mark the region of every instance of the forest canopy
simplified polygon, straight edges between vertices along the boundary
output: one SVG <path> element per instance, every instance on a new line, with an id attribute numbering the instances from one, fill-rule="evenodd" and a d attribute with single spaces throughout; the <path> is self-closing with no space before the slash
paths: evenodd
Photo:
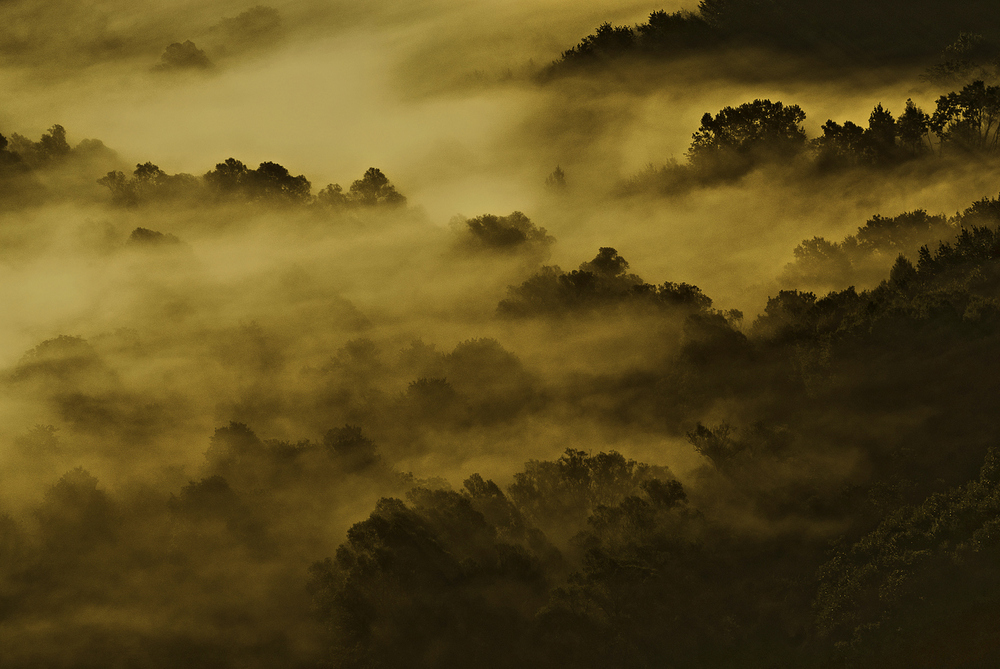
<path id="1" fill-rule="evenodd" d="M 590 67 L 602 67 L 620 59 L 667 59 L 707 51 L 722 51 L 746 46 L 763 47 L 787 54 L 802 55 L 847 67 L 868 67 L 878 64 L 921 61 L 939 54 L 961 34 L 978 35 L 971 45 L 968 38 L 936 66 L 937 75 L 976 71 L 967 65 L 971 58 L 996 57 L 1000 36 L 995 28 L 990 3 L 979 0 L 953 3 L 937 0 L 922 3 L 918 8 L 898 0 L 833 2 L 822 0 L 701 0 L 695 10 L 682 10 L 670 13 L 660 10 L 650 13 L 646 22 L 632 26 L 603 23 L 548 68 L 546 76 L 557 76 Z M 973 28 L 985 34 L 967 32 Z"/>

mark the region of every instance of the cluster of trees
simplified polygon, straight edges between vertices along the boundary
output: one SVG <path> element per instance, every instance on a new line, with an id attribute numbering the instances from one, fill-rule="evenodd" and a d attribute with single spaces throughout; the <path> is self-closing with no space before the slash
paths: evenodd
<path id="1" fill-rule="evenodd" d="M 1000 49 L 997 44 L 991 42 L 978 33 L 962 32 L 955 42 L 946 47 L 935 64 L 931 66 L 923 76 L 925 80 L 939 85 L 950 86 L 958 85 L 977 80 L 995 82 L 1000 72 Z"/>
<path id="2" fill-rule="evenodd" d="M 761 166 L 787 164 L 791 161 L 820 172 L 841 170 L 860 166 L 887 168 L 915 159 L 937 156 L 966 157 L 970 155 L 993 156 L 997 154 L 1000 125 L 1000 86 L 988 86 L 982 81 L 975 81 L 954 92 L 938 97 L 934 114 L 927 114 L 909 99 L 898 119 L 880 103 L 873 109 L 866 128 L 848 120 L 842 124 L 830 119 L 822 126 L 823 136 L 809 140 L 801 126 L 807 115 L 799 106 L 759 99 L 733 107 L 725 107 L 716 114 L 706 113 L 692 138 L 685 165 L 674 162 L 661 168 L 652 167 L 622 185 L 620 191 L 628 194 L 653 189 L 668 193 L 722 180 L 738 178 Z"/>
<path id="3" fill-rule="evenodd" d="M 823 127 L 824 135 L 813 142 L 818 152 L 817 161 L 821 167 L 839 167 L 863 164 L 879 166 L 890 165 L 933 153 L 936 148 L 939 153 L 995 154 L 997 150 L 997 132 L 1000 127 L 1000 86 L 988 86 L 981 79 L 965 85 L 960 91 L 939 96 L 933 116 L 926 114 L 909 99 L 903 113 L 896 119 L 879 103 L 870 116 L 867 130 L 849 121 L 841 125 L 829 119 Z M 938 139 L 936 147 L 931 133 Z"/>
<path id="4" fill-rule="evenodd" d="M 75 146 L 69 144 L 65 127 L 56 123 L 44 133 L 37 142 L 17 133 L 13 133 L 7 138 L 0 139 L 0 152 L 6 153 L 5 162 L 22 162 L 23 166 L 35 170 L 41 170 L 62 164 L 72 157 L 98 153 L 112 154 L 99 139 L 84 139 Z"/>
<path id="5" fill-rule="evenodd" d="M 914 104 L 911 100 L 907 100 L 904 112 L 896 119 L 878 103 L 870 115 L 867 129 L 850 121 L 840 124 L 830 119 L 823 126 L 823 136 L 813 141 L 817 154 L 817 164 L 822 168 L 839 168 L 860 165 L 884 166 L 891 165 L 924 155 L 933 150 L 930 133 L 932 128 L 929 116 Z M 938 128 L 944 136 L 944 123 Z"/>
<path id="6" fill-rule="evenodd" d="M 705 463 L 689 484 L 613 453 L 568 452 L 557 461 L 529 462 L 506 489 L 473 475 L 460 492 L 416 488 L 406 499 L 380 500 L 369 519 L 355 525 L 334 557 L 313 565 L 311 587 L 330 642 L 330 661 L 343 666 L 451 666 L 465 658 L 490 658 L 493 666 L 650 666 L 668 660 L 674 666 L 939 666 L 963 657 L 961 666 L 978 666 L 997 657 L 986 613 L 1000 604 L 996 522 L 999 477 L 988 405 L 999 384 L 991 351 L 1000 340 L 1000 237 L 997 199 L 978 203 L 962 214 L 965 226 L 953 242 L 921 247 L 914 262 L 901 255 L 885 281 L 871 291 L 839 290 L 822 297 L 795 290 L 777 293 L 744 334 L 731 329 L 735 336 L 702 357 L 694 353 L 711 338 L 696 327 L 705 314 L 689 314 L 688 343 L 670 370 L 606 387 L 606 401 L 618 394 L 647 413 L 681 403 L 687 420 L 717 403 L 762 421 L 689 427 L 686 437 Z M 913 234 L 911 216 L 869 221 L 855 241 L 888 248 Z M 611 278 L 624 276 L 624 261 L 609 251 L 594 260 Z M 935 407 L 933 420 L 900 423 L 901 416 L 918 407 Z"/>
<path id="7" fill-rule="evenodd" d="M 217 164 L 214 170 L 210 171 L 203 176 L 204 183 L 211 193 L 224 200 L 283 202 L 302 204 L 311 199 L 311 183 L 302 175 L 294 176 L 284 167 L 274 162 L 263 162 L 255 169 L 251 169 L 238 160 L 229 157 L 225 162 Z"/>
<path id="8" fill-rule="evenodd" d="M 545 229 L 537 226 L 522 212 L 515 211 L 506 216 L 498 216 L 490 214 L 484 214 L 471 219 L 465 219 L 464 223 L 468 234 L 465 238 L 472 246 L 485 249 L 508 251 L 526 248 L 535 248 L 544 249 L 552 244 L 555 240 L 552 236 L 548 235 Z"/>
<path id="9" fill-rule="evenodd" d="M 671 13 L 660 10 L 651 13 L 647 22 L 634 27 L 613 25 L 607 22 L 600 25 L 594 33 L 583 38 L 579 44 L 563 52 L 561 58 L 548 70 L 547 75 L 552 76 L 568 69 L 603 64 L 626 55 L 634 56 L 659 57 L 678 54 L 684 51 L 719 45 L 718 36 L 709 23 L 698 13 L 683 11 Z"/>
<path id="10" fill-rule="evenodd" d="M 686 283 L 667 282 L 661 285 L 646 284 L 638 275 L 628 273 L 629 264 L 614 248 L 603 247 L 593 260 L 581 263 L 579 269 L 566 273 L 557 266 L 545 266 L 519 286 L 509 288 L 509 297 L 498 304 L 498 314 L 507 317 L 546 316 L 585 312 L 609 307 L 650 305 L 680 312 L 696 312 L 709 310 L 713 301 L 697 287 Z"/>
<path id="11" fill-rule="evenodd" d="M 170 175 L 151 162 L 137 165 L 131 176 L 119 171 L 111 171 L 97 182 L 108 188 L 115 204 L 131 207 L 154 201 L 176 201 L 188 199 L 290 206 L 314 205 L 333 208 L 352 207 L 396 207 L 405 205 L 407 199 L 400 194 L 379 169 L 370 167 L 362 177 L 352 183 L 347 194 L 339 184 L 329 184 L 314 197 L 311 191 L 311 182 L 303 175 L 293 176 L 284 166 L 271 162 L 263 162 L 254 170 L 238 160 L 229 158 L 201 177 L 183 173 Z"/>
<path id="12" fill-rule="evenodd" d="M 374 340 L 351 339 L 320 369 L 297 370 L 295 382 L 309 385 L 274 410 L 295 424 L 306 409 L 324 418 L 319 440 L 271 440 L 240 420 L 216 429 L 198 472 L 163 489 L 104 488 L 88 471 L 70 468 L 34 506 L 26 523 L 0 514 L 0 621 L 29 633 L 10 663 L 68 667 L 117 647 L 134 665 L 273 666 L 545 666 L 618 667 L 867 666 L 938 666 L 960 656 L 981 665 L 996 656 L 988 613 L 1000 603 L 995 519 L 1000 498 L 993 413 L 1000 377 L 994 353 L 1000 340 L 1000 198 L 973 203 L 953 224 L 919 211 L 892 218 L 874 217 L 850 238 L 852 248 L 899 256 L 882 282 L 868 291 L 845 286 L 822 297 L 804 290 L 781 290 L 749 326 L 721 312 L 693 285 L 644 283 L 614 249 L 606 248 L 571 274 L 549 269 L 511 291 L 511 315 L 557 315 L 584 308 L 604 328 L 635 326 L 620 316 L 624 304 L 668 304 L 645 312 L 684 322 L 681 342 L 665 342 L 658 362 L 616 372 L 578 373 L 566 384 L 542 378 L 494 339 L 469 339 L 445 353 L 415 341 L 392 363 Z M 568 418 L 575 411 L 611 432 L 649 435 L 658 443 L 687 442 L 701 463 L 683 477 L 605 449 L 569 449 L 559 458 L 530 460 L 504 484 L 473 474 L 456 491 L 441 479 L 416 480 L 394 464 L 418 454 L 425 434 L 453 435 L 468 449 L 470 436 Z M 116 429 L 128 444 L 147 443 L 172 422 L 126 392 L 116 371 L 88 341 L 68 336 L 39 343 L 1 381 L 19 397 L 48 396 L 72 432 L 111 440 Z M 248 326 L 219 345 L 220 362 L 276 384 L 288 362 L 260 328 Z M 166 626 L 119 631 L 113 644 L 76 619 L 72 601 L 100 610 L 139 606 L 165 619 L 211 621 L 206 630 Z M 38 426 L 12 444 L 33 467 L 66 461 L 68 449 L 52 426 Z M 32 621 L 48 618 L 84 640 L 67 660 Z M 371 512 L 343 536 L 329 530 L 334 510 L 360 505 Z M 913 247 L 941 225 L 953 230 L 951 241 Z M 306 591 L 302 561 L 312 561 Z M 163 648 L 156 661 L 141 653 Z"/>
<path id="13" fill-rule="evenodd" d="M 983 81 L 979 80 L 966 85 L 960 92 L 952 92 L 939 98 L 936 111 L 927 126 L 938 135 L 943 144 L 959 147 L 969 152 L 996 153 L 998 148 L 998 130 L 1000 130 L 1000 86 L 995 85 L 987 86 Z"/>
<path id="14" fill-rule="evenodd" d="M 19 154 L 10 148 L 10 141 L 2 135 L 0 135 L 0 183 L 6 182 L 12 179 L 23 175 L 30 170 Z"/>
<path id="15" fill-rule="evenodd" d="M 786 266 L 781 281 L 793 285 L 822 286 L 838 286 L 876 283 L 900 254 L 909 258 L 923 257 L 928 253 L 926 249 L 940 243 L 946 244 L 943 248 L 951 248 L 951 244 L 967 243 L 968 235 L 982 235 L 988 226 L 1000 222 L 1000 201 L 996 198 L 983 198 L 964 210 L 950 217 L 929 214 L 924 210 L 917 210 L 890 217 L 874 216 L 854 235 L 850 235 L 840 242 L 831 242 L 820 236 L 804 241 L 794 250 L 795 261 Z"/>
<path id="16" fill-rule="evenodd" d="M 735 108 L 727 106 L 714 116 L 707 112 L 703 117 L 699 129 L 694 133 L 688 153 L 689 163 L 694 172 L 725 178 L 744 174 L 757 164 L 790 159 L 802 152 L 806 144 L 806 136 L 800 125 L 805 119 L 805 114 L 798 106 L 758 99 Z"/>
<path id="17" fill-rule="evenodd" d="M 282 36 L 282 17 L 278 10 L 270 6 L 256 5 L 231 18 L 225 18 L 209 29 L 210 34 L 217 39 L 216 49 L 222 54 L 258 49 L 275 44 Z"/>
<path id="18" fill-rule="evenodd" d="M 424 482 L 392 470 L 356 426 L 344 426 L 327 430 L 320 443 L 262 440 L 245 424 L 231 423 L 214 431 L 197 478 L 177 485 L 172 492 L 144 485 L 127 489 L 111 489 L 85 468 L 73 468 L 51 485 L 26 518 L 20 522 L 0 511 L 0 622 L 16 625 L 20 633 L 3 638 L 4 663 L 9 666 L 96 666 L 112 660 L 135 666 L 235 667 L 262 663 L 267 666 L 316 667 L 316 634 L 301 568 L 288 552 L 308 551 L 309 537 L 320 536 L 329 521 L 327 514 L 300 513 L 298 494 L 307 493 L 316 504 L 331 510 L 361 499 L 374 503 L 370 490 L 399 495 Z M 137 607 L 163 624 L 118 626 L 74 617 L 73 606 L 83 600 L 95 613 Z M 17 443 L 27 457 L 37 459 L 65 447 L 53 428 L 38 426 Z M 45 643 L 47 632 L 25 628 L 25 620 L 56 620 L 66 644 Z M 200 588 L 213 581 L 219 590 Z M 297 515 L 295 524 L 280 519 Z"/>
<path id="19" fill-rule="evenodd" d="M 347 420 L 382 427 L 381 436 L 413 445 L 422 429 L 447 430 L 502 424 L 544 405 L 537 377 L 529 371 L 518 357 L 492 338 L 475 338 L 458 343 L 450 352 L 439 351 L 417 339 L 400 352 L 396 360 L 387 359 L 382 347 L 368 338 L 349 340 L 326 365 L 317 371 L 322 381 L 321 391 L 309 399 L 325 412 L 338 411 Z M 382 390 L 387 382 L 409 379 L 401 392 L 390 394 Z"/>
<path id="20" fill-rule="evenodd" d="M 8 150 L 17 154 L 30 166 L 34 168 L 42 166 L 48 163 L 60 161 L 68 156 L 72 150 L 66 138 L 66 132 L 62 125 L 55 124 L 43 135 L 38 142 L 33 142 L 27 138 L 17 133 L 13 133 L 10 138 Z"/>
<path id="21" fill-rule="evenodd" d="M 191 70 L 208 70 L 214 68 L 215 64 L 209 54 L 222 59 L 243 53 L 264 49 L 274 46 L 282 36 L 282 21 L 280 13 L 273 7 L 256 5 L 234 17 L 227 17 L 207 29 L 207 37 L 209 44 L 207 51 L 200 48 L 191 40 L 171 43 L 166 47 L 157 64 L 152 67 L 153 72 L 165 72 Z"/>
<path id="22" fill-rule="evenodd" d="M 618 588 L 631 580 L 638 595 L 644 565 L 617 565 L 640 535 L 666 525 L 681 529 L 692 519 L 685 511 L 685 490 L 666 470 L 638 463 L 615 452 L 591 454 L 571 448 L 557 461 L 530 461 L 505 493 L 498 485 L 475 474 L 465 480 L 462 492 L 415 487 L 407 496 L 409 504 L 399 499 L 381 499 L 368 519 L 354 525 L 334 557 L 313 564 L 311 584 L 319 615 L 325 621 L 333 651 L 329 659 L 339 666 L 546 666 L 557 661 L 579 666 L 598 666 L 618 653 L 634 654 L 615 633 L 630 626 L 637 602 L 624 603 L 625 592 L 609 593 L 604 588 L 612 580 Z M 552 589 L 552 576 L 574 570 L 577 561 L 559 551 L 542 528 L 559 537 L 576 532 L 585 565 L 569 577 L 570 590 Z M 662 554 L 645 558 L 674 563 L 673 550 L 681 548 L 673 537 Z M 683 594 L 677 591 L 662 606 L 678 605 Z M 645 592 L 646 601 L 664 592 Z"/>
<path id="23" fill-rule="evenodd" d="M 983 208 L 993 201 L 984 199 L 981 204 L 951 218 L 941 215 L 930 215 L 924 210 L 917 210 L 890 217 L 874 216 L 854 234 L 839 242 L 832 242 L 818 236 L 802 242 L 794 251 L 795 261 L 786 266 L 781 280 L 786 284 L 804 286 L 838 286 L 877 283 L 899 254 L 914 257 L 920 247 L 951 238 L 963 227 L 980 221 Z"/>
<path id="24" fill-rule="evenodd" d="M 849 659 L 860 658 L 885 667 L 952 665 L 958 655 L 963 666 L 992 664 L 999 649 L 985 621 L 998 606 L 996 561 L 1000 553 L 997 519 L 1000 512 L 1000 474 L 997 451 L 991 447 L 978 477 L 946 491 L 932 494 L 920 503 L 903 506 L 886 515 L 877 527 L 854 543 L 839 547 L 819 572 L 816 602 L 818 628 L 825 637 L 835 639 Z M 958 641 L 942 649 L 934 642 L 943 635 L 951 635 Z"/>
<path id="25" fill-rule="evenodd" d="M 352 182 L 348 193 L 343 193 L 342 187 L 338 184 L 328 184 L 317 196 L 317 201 L 323 204 L 334 207 L 353 206 L 361 206 L 366 207 L 377 206 L 396 207 L 405 205 L 407 199 L 396 190 L 385 175 L 378 168 L 369 168 L 361 178 Z"/>
<path id="26" fill-rule="evenodd" d="M 57 170 L 72 161 L 81 161 L 89 167 L 102 163 L 117 162 L 113 153 L 98 140 L 86 139 L 73 146 L 68 143 L 65 129 L 57 123 L 44 133 L 37 142 L 17 133 L 12 133 L 8 138 L 0 134 L 0 199 L 7 205 L 33 204 L 41 200 L 45 189 L 38 177 L 43 172 Z M 81 167 L 78 162 L 75 167 Z"/>
<path id="27" fill-rule="evenodd" d="M 821 56 L 824 60 L 849 66 L 868 65 L 903 58 L 911 59 L 932 56 L 971 25 L 989 33 L 977 36 L 975 51 L 996 54 L 994 44 L 1000 35 L 991 27 L 989 5 L 984 2 L 965 2 L 958 6 L 939 0 L 930 0 L 917 11 L 899 0 L 870 3 L 854 0 L 834 6 L 821 0 L 702 0 L 696 11 L 652 12 L 647 22 L 631 26 L 616 26 L 606 22 L 561 55 L 546 71 L 550 77 L 588 67 L 601 66 L 623 58 L 668 58 L 702 50 L 753 46 L 788 52 Z M 960 71 L 974 49 L 953 49 L 942 71 L 949 73 Z"/>
<path id="28" fill-rule="evenodd" d="M 109 189 L 113 204 L 125 206 L 136 206 L 141 202 L 153 199 L 174 199 L 184 196 L 199 186 L 196 178 L 187 174 L 168 175 L 152 162 L 138 164 L 130 178 L 120 171 L 112 171 L 96 182 Z"/>

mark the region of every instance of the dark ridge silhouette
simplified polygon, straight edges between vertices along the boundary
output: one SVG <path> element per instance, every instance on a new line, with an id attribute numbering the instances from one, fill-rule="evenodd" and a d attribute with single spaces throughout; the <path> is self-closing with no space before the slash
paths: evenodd
<path id="1" fill-rule="evenodd" d="M 625 26 L 616 26 L 606 22 L 597 27 L 594 33 L 583 38 L 579 44 L 563 52 L 560 59 L 541 73 L 543 79 L 580 69 L 605 66 L 624 57 L 668 58 L 686 53 L 716 48 L 724 43 L 724 36 L 700 12 L 681 11 L 670 13 L 660 10 L 651 13 L 647 22 L 633 27 Z"/>
<path id="2" fill-rule="evenodd" d="M 992 20 L 992 7 L 984 0 L 972 0 L 955 5 L 941 0 L 927 0 L 916 6 L 896 0 L 834 2 L 826 0 L 701 0 L 696 11 L 652 12 L 646 23 L 618 27 L 606 22 L 561 55 L 542 75 L 546 78 L 607 65 L 627 58 L 657 60 L 706 51 L 750 46 L 775 51 L 777 58 L 793 54 L 819 59 L 826 65 L 853 68 L 929 60 L 951 45 L 951 50 L 930 71 L 939 81 L 958 74 L 980 73 L 977 62 L 995 53 L 1000 36 Z M 961 39 L 971 28 L 983 33 Z"/>

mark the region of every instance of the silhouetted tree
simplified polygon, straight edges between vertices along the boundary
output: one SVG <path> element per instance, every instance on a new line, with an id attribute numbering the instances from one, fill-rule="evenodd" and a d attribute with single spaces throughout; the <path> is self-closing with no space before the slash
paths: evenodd
<path id="1" fill-rule="evenodd" d="M 938 98 L 936 111 L 931 118 L 930 127 L 938 136 L 943 144 L 960 148 L 967 151 L 996 152 L 1000 128 L 1000 86 L 987 86 L 980 80 L 967 85 L 959 92 L 953 92 Z"/>
<path id="2" fill-rule="evenodd" d="M 311 185 L 304 175 L 292 176 L 286 168 L 273 162 L 265 162 L 260 164 L 256 170 L 250 171 L 246 175 L 247 185 L 246 190 L 252 199 L 277 202 L 305 203 L 310 199 Z"/>
<path id="3" fill-rule="evenodd" d="M 233 158 L 228 158 L 227 160 L 216 165 L 215 169 L 205 174 L 204 179 L 209 186 L 219 193 L 228 196 L 235 196 L 239 191 L 247 186 L 249 170 L 242 162 Z"/>
<path id="4" fill-rule="evenodd" d="M 117 532 L 117 509 L 104 491 L 98 489 L 98 480 L 87 471 L 78 467 L 62 476 L 58 482 L 47 491 L 43 505 L 37 510 L 37 517 L 44 539 L 46 549 L 52 557 L 59 561 L 71 562 L 100 544 L 112 541 Z"/>
<path id="5" fill-rule="evenodd" d="M 774 339 L 793 338 L 807 334 L 812 325 L 811 318 L 813 314 L 812 309 L 816 301 L 816 295 L 811 292 L 801 292 L 797 290 L 782 290 L 774 297 L 768 299 L 764 314 L 760 315 L 753 324 L 753 330 Z"/>
<path id="6" fill-rule="evenodd" d="M 870 153 L 870 162 L 874 164 L 888 164 L 893 162 L 897 159 L 896 148 L 897 124 L 891 113 L 879 103 L 872 112 L 869 119 L 868 129 L 865 133 L 865 150 Z"/>
<path id="7" fill-rule="evenodd" d="M 1000 53 L 995 45 L 990 43 L 982 34 L 961 32 L 956 41 L 945 48 L 936 64 L 930 67 L 921 78 L 939 85 L 963 85 L 976 80 L 994 80 L 998 74 L 998 57 Z"/>
<path id="8" fill-rule="evenodd" d="M 10 144 L 10 149 L 20 155 L 22 159 L 32 167 L 42 167 L 46 165 L 63 159 L 70 154 L 71 148 L 66 139 L 66 132 L 62 125 L 52 125 L 46 133 L 42 135 L 38 142 L 34 142 L 16 133 L 12 134 Z"/>
<path id="9" fill-rule="evenodd" d="M 549 188 L 556 189 L 564 189 L 566 186 L 565 173 L 558 165 L 555 170 L 546 178 L 545 183 Z"/>
<path id="10" fill-rule="evenodd" d="M 743 175 L 756 164 L 793 157 L 805 147 L 806 136 L 799 124 L 805 119 L 805 114 L 798 106 L 758 99 L 735 108 L 727 106 L 714 116 L 707 113 L 703 116 L 700 127 L 694 135 L 688 154 L 692 167 L 708 177 L 733 177 Z"/>
<path id="11" fill-rule="evenodd" d="M 317 201 L 321 204 L 332 207 L 341 207 L 346 205 L 348 201 L 346 196 L 343 192 L 342 187 L 338 184 L 329 184 L 317 193 Z"/>
<path id="12" fill-rule="evenodd" d="M 96 182 L 110 189 L 113 203 L 120 205 L 131 207 L 157 200 L 169 200 L 188 197 L 198 192 L 200 185 L 199 180 L 194 176 L 182 173 L 169 175 L 151 162 L 137 165 L 131 178 L 119 171 L 110 172 Z"/>
<path id="13" fill-rule="evenodd" d="M 135 206 L 138 202 L 138 196 L 134 181 L 125 176 L 124 172 L 118 171 L 107 172 L 107 175 L 97 180 L 97 183 L 106 187 L 110 190 L 113 203 L 127 206 Z"/>
<path id="14" fill-rule="evenodd" d="M 931 148 L 930 141 L 930 117 L 914 104 L 912 100 L 908 98 L 904 112 L 897 119 L 897 127 L 900 145 L 904 152 L 912 158 L 928 152 Z"/>
<path id="15" fill-rule="evenodd" d="M 364 436 L 358 426 L 346 425 L 345 427 L 331 429 L 324 436 L 323 443 L 331 455 L 344 466 L 347 471 L 357 471 L 369 468 L 377 463 L 380 459 L 374 442 Z"/>
<path id="16" fill-rule="evenodd" d="M 417 488 L 411 492 L 412 508 L 397 499 L 381 499 L 368 519 L 352 526 L 334 558 L 312 564 L 310 585 L 321 619 L 326 623 L 332 645 L 330 659 L 342 667 L 439 666 L 461 666 L 469 662 L 499 667 L 523 666 L 528 659 L 522 656 L 531 614 L 543 603 L 546 583 L 536 557 L 520 546 L 497 542 L 497 529 L 476 509 L 472 497 L 458 493 Z M 442 629 L 459 632 L 441 637 Z"/>
<path id="17" fill-rule="evenodd" d="M 361 179 L 355 181 L 351 184 L 348 198 L 352 203 L 367 206 L 383 205 L 392 206 L 401 206 L 406 204 L 406 198 L 397 192 L 386 176 L 379 169 L 372 167 L 367 170 Z"/>
<path id="18" fill-rule="evenodd" d="M 576 46 L 563 53 L 563 60 L 579 62 L 591 62 L 613 58 L 629 51 L 635 43 L 635 35 L 631 27 L 625 26 L 614 26 L 606 21 L 599 26 L 593 34 L 587 36 Z"/>
<path id="19" fill-rule="evenodd" d="M 713 301 L 692 284 L 667 282 L 659 286 L 647 284 L 637 275 L 628 273 L 629 263 L 612 247 L 602 247 L 594 259 L 580 264 L 580 269 L 567 273 L 556 267 L 545 267 L 520 285 L 508 287 L 508 298 L 498 304 L 498 313 L 505 316 L 556 315 L 599 308 L 646 304 L 681 312 L 694 312 L 709 308 Z"/>
<path id="20" fill-rule="evenodd" d="M 509 250 L 527 246 L 538 247 L 545 247 L 554 242 L 554 238 L 548 235 L 545 229 L 537 227 L 529 218 L 518 210 L 506 216 L 498 216 L 490 214 L 485 214 L 465 221 L 469 232 L 476 245 L 490 249 Z"/>

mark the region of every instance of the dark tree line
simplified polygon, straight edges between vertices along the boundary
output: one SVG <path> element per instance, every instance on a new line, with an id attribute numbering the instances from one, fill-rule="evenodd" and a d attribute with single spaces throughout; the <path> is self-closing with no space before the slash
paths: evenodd
<path id="1" fill-rule="evenodd" d="M 273 162 L 264 162 L 253 170 L 237 159 L 229 158 L 201 177 L 180 173 L 171 176 L 151 162 L 137 165 L 131 176 L 119 171 L 112 171 L 97 182 L 108 188 L 115 204 L 132 207 L 154 201 L 181 201 L 185 200 L 258 204 L 277 206 L 317 206 L 331 208 L 397 207 L 405 205 L 407 199 L 397 192 L 386 176 L 378 168 L 369 168 L 362 177 L 352 183 L 347 193 L 337 184 L 330 184 L 314 196 L 311 191 L 311 182 L 303 175 L 294 176 L 283 166 Z"/>
<path id="2" fill-rule="evenodd" d="M 809 171 L 835 172 L 853 168 L 891 168 L 914 160 L 938 157 L 959 158 L 978 157 L 991 158 L 997 155 L 1000 124 L 1000 86 L 988 86 L 982 81 L 975 81 L 954 92 L 939 97 L 933 114 L 927 114 L 909 99 L 898 119 L 880 103 L 875 106 L 865 128 L 851 121 L 840 123 L 830 119 L 822 126 L 823 136 L 809 139 L 801 126 L 807 115 L 799 106 L 759 99 L 704 115 L 688 149 L 686 165 L 674 162 L 661 168 L 652 167 L 621 185 L 618 191 L 625 194 L 653 190 L 670 193 L 741 177 L 759 167 L 795 164 Z"/>
<path id="3" fill-rule="evenodd" d="M 824 62 L 851 68 L 933 57 L 972 27 L 987 34 L 955 43 L 936 69 L 940 81 L 949 75 L 979 73 L 968 64 L 984 54 L 996 57 L 999 34 L 993 27 L 990 3 L 976 0 L 956 4 L 938 0 L 929 0 L 917 8 L 900 0 L 829 2 L 821 0 L 702 0 L 695 11 L 652 12 L 646 22 L 632 26 L 616 26 L 606 22 L 561 55 L 544 73 L 550 77 L 587 68 L 601 67 L 625 59 L 657 60 L 690 54 L 751 46 L 766 48 L 786 55 L 790 53 L 822 58 Z"/>
<path id="4" fill-rule="evenodd" d="M 519 286 L 509 288 L 509 297 L 498 304 L 498 314 L 505 317 L 547 316 L 572 314 L 622 306 L 651 306 L 679 312 L 696 312 L 708 310 L 713 301 L 697 287 L 686 283 L 665 282 L 661 285 L 648 284 L 635 274 L 628 273 L 629 264 L 613 247 L 601 248 L 593 260 L 582 263 L 577 271 L 565 272 L 557 266 L 546 266 Z"/>

